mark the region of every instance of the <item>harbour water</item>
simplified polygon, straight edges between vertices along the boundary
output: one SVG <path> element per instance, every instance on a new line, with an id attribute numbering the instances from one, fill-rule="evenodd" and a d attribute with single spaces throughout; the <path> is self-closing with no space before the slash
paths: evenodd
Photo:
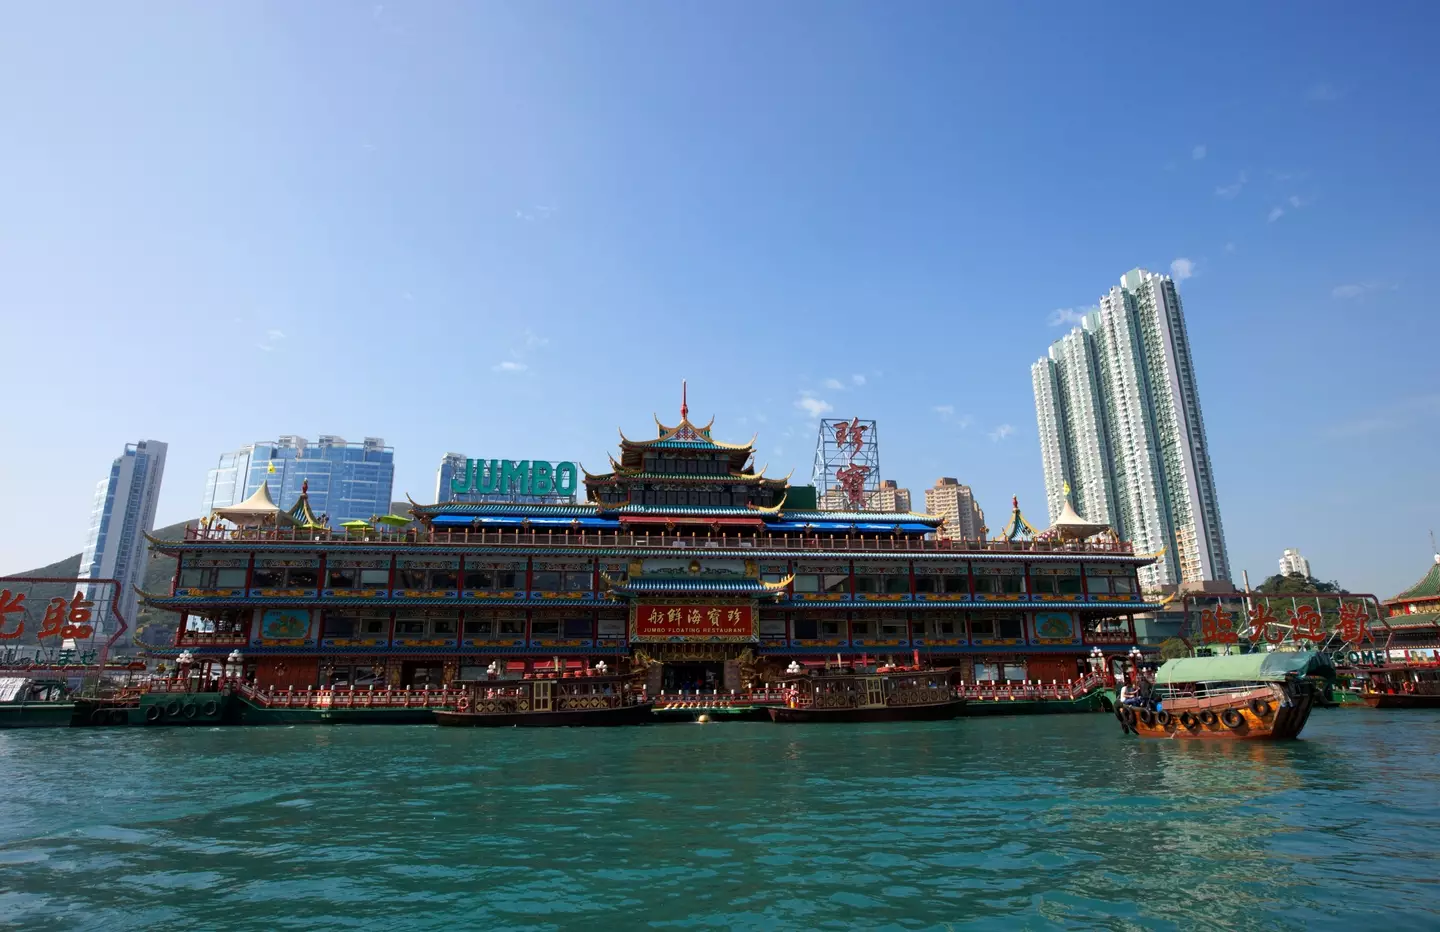
<path id="1" fill-rule="evenodd" d="M 486 730 L 387 727 L 67 730 L 0 733 L 0 928 L 35 929 L 833 929 L 1431 929 L 1440 927 L 1440 715 L 1365 710 L 1316 711 L 1302 741 L 1280 745 L 1147 742 L 1124 738 L 1108 715 L 967 719 L 946 723 L 879 726 L 676 725 L 626 729 Z"/>

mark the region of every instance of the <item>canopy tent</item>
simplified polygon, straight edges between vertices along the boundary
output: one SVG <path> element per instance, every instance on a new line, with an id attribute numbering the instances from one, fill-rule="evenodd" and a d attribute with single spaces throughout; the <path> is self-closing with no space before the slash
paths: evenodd
<path id="1" fill-rule="evenodd" d="M 371 524 L 365 520 L 359 519 L 356 519 L 341 523 L 341 527 L 349 530 L 363 530 L 371 528 Z"/>
<path id="2" fill-rule="evenodd" d="M 236 505 L 214 509 L 213 518 L 226 520 L 240 527 L 271 526 L 294 526 L 299 523 L 291 514 L 279 508 L 272 499 L 267 480 L 247 499 Z"/>
<path id="3" fill-rule="evenodd" d="M 388 514 L 374 518 L 375 523 L 396 527 L 402 527 L 411 523 L 412 518 L 394 514 Z"/>
<path id="4" fill-rule="evenodd" d="M 1333 662 L 1327 654 L 1312 651 L 1272 652 L 1169 659 L 1159 669 L 1156 676 L 1156 684 L 1231 682 L 1280 682 L 1291 676 L 1321 676 L 1333 679 L 1335 672 Z"/>
<path id="5" fill-rule="evenodd" d="M 1048 530 L 1062 540 L 1084 540 L 1101 532 L 1107 530 L 1109 526 L 1103 523 L 1090 521 L 1077 514 L 1068 496 L 1064 500 L 1061 514 Z"/>

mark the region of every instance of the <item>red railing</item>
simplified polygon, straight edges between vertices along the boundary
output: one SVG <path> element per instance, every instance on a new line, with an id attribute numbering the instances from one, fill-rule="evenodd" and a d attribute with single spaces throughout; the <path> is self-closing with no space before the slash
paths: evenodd
<path id="1" fill-rule="evenodd" d="M 654 699 L 657 709 L 676 708 L 693 708 L 697 709 L 742 707 L 760 705 L 784 705 L 786 695 L 782 689 L 737 690 L 728 692 L 710 691 L 696 691 L 662 692 L 655 695 Z"/>
<path id="2" fill-rule="evenodd" d="M 241 529 L 186 527 L 185 541 L 348 544 L 357 546 L 387 544 L 512 547 L 517 546 L 597 548 L 634 547 L 692 549 L 743 549 L 856 552 L 960 552 L 1073 553 L 1078 557 L 1090 554 L 1133 554 L 1130 542 L 1110 541 L 1074 542 L 1042 540 L 1017 541 L 1001 540 L 928 539 L 909 536 L 886 537 L 790 535 L 679 535 L 624 532 L 460 530 L 429 530 L 417 532 L 386 532 L 373 530 L 360 534 L 287 528 Z"/>

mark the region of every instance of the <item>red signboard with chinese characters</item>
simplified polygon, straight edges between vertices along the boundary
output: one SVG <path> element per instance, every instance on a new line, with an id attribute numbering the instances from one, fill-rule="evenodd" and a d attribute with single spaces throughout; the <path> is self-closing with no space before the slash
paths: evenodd
<path id="1" fill-rule="evenodd" d="M 639 641 L 716 641 L 727 642 L 750 641 L 756 638 L 753 606 L 746 604 L 638 603 L 632 606 L 631 625 L 631 639 Z"/>

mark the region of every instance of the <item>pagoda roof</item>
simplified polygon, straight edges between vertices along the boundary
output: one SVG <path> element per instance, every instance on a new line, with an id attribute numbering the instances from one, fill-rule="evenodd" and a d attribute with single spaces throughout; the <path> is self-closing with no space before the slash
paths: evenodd
<path id="1" fill-rule="evenodd" d="M 1383 623 L 1392 629 L 1435 628 L 1440 630 L 1440 612 L 1404 612 L 1381 619 Z"/>
<path id="2" fill-rule="evenodd" d="M 715 440 L 712 435 L 713 417 L 709 423 L 699 426 L 690 421 L 686 390 L 682 382 L 682 403 L 680 408 L 681 420 L 674 426 L 665 425 L 656 414 L 654 418 L 657 429 L 657 437 L 647 440 L 631 440 L 621 431 L 621 467 L 627 471 L 641 472 L 645 452 L 652 449 L 671 450 L 715 451 L 728 454 L 732 471 L 740 472 L 753 453 L 754 436 L 745 444 L 733 444 Z"/>
<path id="3" fill-rule="evenodd" d="M 1406 590 L 1386 601 L 1390 603 L 1440 598 L 1440 554 L 1436 554 L 1428 571 L 1420 580 Z"/>
<path id="4" fill-rule="evenodd" d="M 1018 504 L 1018 496 L 1012 496 L 1012 514 L 1010 520 L 1002 531 L 1002 535 L 1005 539 L 1013 541 L 1021 537 L 1032 538 L 1036 537 L 1038 533 L 1035 529 L 1025 518 Z"/>
<path id="5" fill-rule="evenodd" d="M 322 521 L 312 512 L 308 497 L 308 480 L 302 486 L 301 494 L 288 512 L 289 517 L 299 527 L 305 529 L 320 529 L 329 527 L 326 523 Z"/>

